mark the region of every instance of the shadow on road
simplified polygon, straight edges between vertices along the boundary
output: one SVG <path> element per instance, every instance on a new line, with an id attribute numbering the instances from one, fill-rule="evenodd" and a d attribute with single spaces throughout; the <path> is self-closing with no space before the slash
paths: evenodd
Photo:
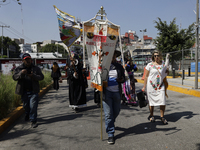
<path id="1" fill-rule="evenodd" d="M 154 116 L 156 120 L 156 122 L 154 123 L 148 122 L 142 123 L 132 127 L 128 128 L 126 128 L 116 127 L 116 130 L 123 131 L 123 132 L 117 135 L 116 134 L 116 139 L 119 139 L 130 134 L 143 134 L 160 131 L 174 131 L 166 135 L 173 134 L 183 129 L 177 129 L 176 127 L 172 127 L 168 128 L 166 124 L 165 127 L 167 128 L 158 128 L 157 126 L 163 125 L 161 121 L 159 116 Z M 192 114 L 194 113 L 190 111 L 186 111 L 184 112 L 178 112 L 166 115 L 165 116 L 169 123 L 170 125 L 170 122 L 176 122 L 183 117 L 185 118 L 183 119 L 189 119 L 193 117 L 195 115 L 199 115 L 197 114 Z"/>

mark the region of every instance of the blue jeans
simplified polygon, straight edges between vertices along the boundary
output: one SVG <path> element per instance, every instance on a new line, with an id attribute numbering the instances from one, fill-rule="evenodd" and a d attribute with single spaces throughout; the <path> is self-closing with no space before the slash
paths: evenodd
<path id="1" fill-rule="evenodd" d="M 105 117 L 105 121 L 106 133 L 108 133 L 108 137 L 113 137 L 115 132 L 115 128 L 114 124 L 115 120 L 119 114 L 121 106 L 121 100 L 120 93 L 118 92 L 113 92 L 106 90 L 105 91 L 105 100 L 103 101 L 103 105 Z"/>
<path id="2" fill-rule="evenodd" d="M 31 122 L 37 122 L 37 112 L 38 102 L 39 98 L 38 93 L 28 92 L 24 92 L 24 93 L 21 98 L 21 99 L 23 103 L 23 107 L 25 111 L 26 115 L 29 115 L 29 118 Z"/>

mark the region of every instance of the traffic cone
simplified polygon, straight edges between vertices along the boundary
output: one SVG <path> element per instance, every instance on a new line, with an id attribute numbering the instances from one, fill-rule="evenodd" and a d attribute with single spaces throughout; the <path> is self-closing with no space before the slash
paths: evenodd
<path id="1" fill-rule="evenodd" d="M 89 72 L 89 76 L 88 74 L 87 80 L 90 80 L 91 79 L 90 74 L 90 70 Z"/>
<path id="2" fill-rule="evenodd" d="M 142 78 L 140 79 L 143 80 L 144 80 L 145 76 L 145 75 L 146 70 L 144 66 L 144 73 Z"/>

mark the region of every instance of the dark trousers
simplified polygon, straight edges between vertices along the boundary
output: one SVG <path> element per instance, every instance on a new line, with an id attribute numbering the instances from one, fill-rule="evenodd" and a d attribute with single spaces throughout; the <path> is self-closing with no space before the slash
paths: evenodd
<path id="1" fill-rule="evenodd" d="M 31 122 L 37 122 L 37 110 L 39 98 L 38 93 L 28 92 L 24 92 L 24 93 L 21 98 L 21 99 L 23 103 L 23 107 L 25 111 L 26 115 L 29 115 L 29 118 Z"/>
<path id="2" fill-rule="evenodd" d="M 56 90 L 60 89 L 59 88 L 59 81 L 58 83 L 59 78 L 53 78 L 53 82 L 54 80 L 53 84 L 53 88 Z"/>

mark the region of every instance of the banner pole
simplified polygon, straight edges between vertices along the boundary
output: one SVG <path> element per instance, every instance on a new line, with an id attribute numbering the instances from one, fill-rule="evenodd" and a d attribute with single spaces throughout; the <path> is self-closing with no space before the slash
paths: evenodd
<path id="1" fill-rule="evenodd" d="M 121 30 L 120 32 L 120 26 L 118 29 L 119 33 L 119 37 L 120 47 L 122 59 L 122 61 L 124 69 L 125 69 L 124 55 L 123 51 L 122 51 L 121 38 L 121 32 L 120 34 Z"/>
<path id="2" fill-rule="evenodd" d="M 103 90 L 101 92 L 101 97 L 100 95 L 101 99 L 101 138 L 100 136 L 101 140 L 103 140 L 103 119 L 102 115 L 103 117 L 102 113 L 103 109 L 102 104 Z"/>
<path id="3" fill-rule="evenodd" d="M 85 57 L 85 40 L 84 36 L 85 38 L 84 27 L 84 22 L 82 23 L 83 31 L 82 33 L 83 37 L 83 68 L 86 68 Z"/>

